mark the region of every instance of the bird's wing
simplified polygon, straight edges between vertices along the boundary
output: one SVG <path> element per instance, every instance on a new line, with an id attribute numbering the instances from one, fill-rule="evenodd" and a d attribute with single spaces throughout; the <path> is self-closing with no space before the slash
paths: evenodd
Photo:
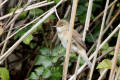
<path id="1" fill-rule="evenodd" d="M 87 48 L 85 44 L 82 40 L 82 37 L 77 31 L 73 30 L 73 34 L 72 37 L 75 42 L 77 42 L 77 44 L 78 44 L 84 48 L 84 49 L 88 49 Z"/>

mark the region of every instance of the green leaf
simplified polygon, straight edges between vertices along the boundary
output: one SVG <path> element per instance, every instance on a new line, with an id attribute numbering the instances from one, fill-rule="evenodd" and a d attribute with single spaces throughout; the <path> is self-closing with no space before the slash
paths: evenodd
<path id="1" fill-rule="evenodd" d="M 106 52 L 112 48 L 114 47 L 111 47 L 107 44 L 109 43 L 105 43 L 102 49 L 102 53 L 105 53 Z M 114 55 L 114 51 L 113 51 L 108 54 L 113 55 Z"/>
<path id="2" fill-rule="evenodd" d="M 56 58 L 55 56 L 52 60 L 53 63 L 56 63 L 57 62 L 59 57 L 57 56 Z"/>
<path id="3" fill-rule="evenodd" d="M 29 34 L 23 41 L 24 44 L 29 45 L 30 43 L 33 39 L 33 38 L 32 34 Z"/>
<path id="4" fill-rule="evenodd" d="M 42 26 L 42 24 L 40 24 L 37 28 L 37 30 L 41 30 Z"/>
<path id="5" fill-rule="evenodd" d="M 46 68 L 43 73 L 42 76 L 42 78 L 49 78 L 51 75 L 51 71 L 47 68 Z"/>
<path id="6" fill-rule="evenodd" d="M 37 67 L 39 68 L 35 68 L 35 71 L 38 76 L 42 75 L 42 74 L 44 70 L 44 68 L 42 67 Z"/>
<path id="7" fill-rule="evenodd" d="M 86 41 L 90 42 L 94 42 L 91 36 L 89 35 L 91 34 L 87 34 L 86 37 Z"/>
<path id="8" fill-rule="evenodd" d="M 120 67 L 120 53 L 117 58 L 117 63 Z"/>
<path id="9" fill-rule="evenodd" d="M 51 53 L 51 56 L 59 56 L 60 57 L 65 55 L 66 49 L 63 47 L 61 47 L 59 45 L 55 46 L 55 47 Z"/>
<path id="10" fill-rule="evenodd" d="M 39 76 L 36 75 L 35 72 L 32 72 L 30 75 L 29 79 L 32 80 L 39 80 Z"/>
<path id="11" fill-rule="evenodd" d="M 34 25 L 32 24 L 26 27 L 26 28 L 19 31 L 14 37 L 14 39 L 20 38 L 22 36 Z"/>
<path id="12" fill-rule="evenodd" d="M 22 12 L 19 17 L 19 19 L 25 19 L 25 18 L 27 14 L 26 10 L 25 12 Z"/>
<path id="13" fill-rule="evenodd" d="M 0 78 L 3 80 L 9 80 L 9 73 L 7 69 L 2 67 L 0 67 Z"/>
<path id="14" fill-rule="evenodd" d="M 58 66 L 56 67 L 52 70 L 52 74 L 50 78 L 50 80 L 61 80 L 62 76 L 62 67 Z"/>
<path id="15" fill-rule="evenodd" d="M 56 3 L 57 3 L 61 0 L 54 0 L 55 2 Z"/>
<path id="16" fill-rule="evenodd" d="M 30 43 L 30 48 L 32 48 L 32 49 L 36 47 L 37 44 L 35 43 Z"/>
<path id="17" fill-rule="evenodd" d="M 111 60 L 107 59 L 104 59 L 103 61 L 98 64 L 97 69 L 101 68 L 106 69 L 111 69 L 112 65 L 112 64 Z"/>
<path id="18" fill-rule="evenodd" d="M 29 15 L 30 13 L 30 17 L 35 17 L 33 16 L 41 15 L 44 11 L 41 9 L 33 9 L 32 11 L 31 9 Z"/>
<path id="19" fill-rule="evenodd" d="M 46 55 L 51 53 L 49 52 L 51 52 L 49 48 L 43 47 L 45 48 L 41 48 L 40 51 L 42 55 Z"/>
<path id="20" fill-rule="evenodd" d="M 35 63 L 35 65 L 44 65 L 42 66 L 47 67 L 52 66 L 52 63 L 50 58 L 46 56 L 41 56 L 39 55 L 36 60 Z"/>

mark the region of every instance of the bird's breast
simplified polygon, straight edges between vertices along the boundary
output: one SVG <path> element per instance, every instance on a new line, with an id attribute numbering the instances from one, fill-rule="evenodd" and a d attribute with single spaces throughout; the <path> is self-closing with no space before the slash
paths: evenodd
<path id="1" fill-rule="evenodd" d="M 68 36 L 67 33 L 61 32 L 63 33 L 58 33 L 58 36 L 61 41 L 62 44 L 64 48 L 66 48 L 68 40 Z"/>

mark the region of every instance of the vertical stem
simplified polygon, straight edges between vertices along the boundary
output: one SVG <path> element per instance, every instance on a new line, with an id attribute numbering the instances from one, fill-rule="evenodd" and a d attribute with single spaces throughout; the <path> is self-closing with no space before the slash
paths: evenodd
<path id="1" fill-rule="evenodd" d="M 73 0 L 73 3 L 71 17 L 69 27 L 69 34 L 70 34 L 67 45 L 66 52 L 65 60 L 64 64 L 63 75 L 62 80 L 66 80 L 68 68 L 69 60 L 70 52 L 70 48 L 72 39 L 72 35 L 74 26 L 74 24 L 76 13 L 77 8 L 78 0 Z"/>
<path id="2" fill-rule="evenodd" d="M 97 56 L 101 42 L 103 29 L 104 29 L 104 25 L 107 13 L 108 6 L 109 2 L 109 0 L 107 0 L 106 3 L 103 17 L 101 27 L 99 36 L 97 44 L 97 48 L 96 48 L 94 57 L 92 67 L 90 72 L 90 76 L 89 80 L 92 80 L 92 77 L 95 65 Z"/>
<path id="3" fill-rule="evenodd" d="M 112 64 L 113 62 L 112 67 L 110 74 L 109 79 L 110 80 L 114 79 L 113 78 L 113 74 L 116 66 L 117 58 L 119 52 L 120 44 L 120 31 L 119 29 L 119 33 L 116 45 L 115 50 L 115 51 L 114 55 L 113 60 Z"/>

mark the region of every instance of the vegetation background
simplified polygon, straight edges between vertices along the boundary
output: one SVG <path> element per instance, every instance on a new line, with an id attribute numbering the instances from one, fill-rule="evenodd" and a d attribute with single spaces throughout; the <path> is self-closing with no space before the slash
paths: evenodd
<path id="1" fill-rule="evenodd" d="M 65 53 L 66 51 L 62 46 L 56 34 L 56 29 L 51 26 L 55 26 L 58 20 L 58 18 L 56 14 L 55 13 L 51 15 L 42 23 L 26 37 L 22 41 L 9 56 L 9 57 L 0 58 L 0 64 L 3 59 L 4 59 L 4 61 L 1 65 L 0 70 L 0 78 L 3 80 L 61 80 L 62 78 L 63 67 L 63 63 L 65 59 Z M 28 1 L 26 0 L 1 0 L 0 5 L 0 47 L 1 55 L 2 55 L 18 40 L 29 30 L 41 19 L 46 15 L 47 11 L 57 4 L 60 0 L 47 0 L 45 3 L 44 0 L 32 0 L 32 1 L 28 6 Z M 103 14 L 101 15 L 102 12 L 105 8 L 106 0 L 94 0 L 93 3 L 89 30 L 87 32 L 85 43 L 86 43 L 88 55 L 91 55 L 96 49 L 96 40 L 98 39 L 100 31 Z M 107 71 L 102 78 L 102 80 L 108 80 L 110 72 L 110 70 L 112 67 L 112 63 L 111 61 L 114 55 L 114 50 L 117 40 L 118 36 L 118 32 L 116 32 L 112 38 L 110 38 L 108 42 L 107 41 L 100 51 L 99 49 L 97 61 L 95 67 L 92 80 L 97 80 L 101 75 L 106 68 L 108 70 Z M 120 1 L 114 0 L 110 0 L 109 5 L 113 2 L 115 1 L 117 2 L 113 4 L 113 6 L 108 9 L 106 21 L 104 25 L 104 30 L 102 40 L 103 41 L 109 36 L 118 25 L 120 22 Z M 81 35 L 84 28 L 86 17 L 88 6 L 89 0 L 79 0 L 76 16 L 74 29 L 75 28 Z M 70 19 L 71 11 L 71 7 L 73 2 L 72 0 L 68 0 L 64 2 L 58 7 L 57 8 L 57 14 L 59 15 L 60 19 L 65 19 L 69 21 Z M 70 59 L 67 78 L 70 78 L 74 73 L 77 59 L 78 55 L 76 54 L 71 54 Z M 89 69 L 87 66 L 82 72 L 82 73 L 77 76 L 77 80 L 86 80 L 86 78 L 88 78 L 89 73 Z M 117 59 L 116 74 L 120 71 L 119 64 L 120 66 L 120 55 L 118 55 Z M 29 10 L 25 11 L 23 10 L 20 14 L 20 8 L 24 9 L 27 4 L 27 9 L 30 5 L 34 5 Z M 80 62 L 80 66 L 84 65 L 84 61 L 81 57 Z M 18 14 L 19 14 L 16 19 L 13 18 Z M 120 75 L 118 75 L 118 80 L 120 80 Z M 42 4 L 36 5 L 41 2 L 43 2 Z M 3 5 L 1 4 L 5 1 L 6 1 Z M 14 20 L 11 24 L 10 22 L 13 20 Z M 112 14 L 109 16 L 110 12 Z M 40 18 L 41 14 L 43 16 Z M 107 28 L 106 30 L 107 26 L 109 26 L 108 29 Z M 112 7 L 113 11 L 111 12 Z M 9 38 L 9 40 L 5 39 Z M 18 13 L 15 12 L 18 11 Z M 30 22 L 33 21 L 32 23 Z"/>

